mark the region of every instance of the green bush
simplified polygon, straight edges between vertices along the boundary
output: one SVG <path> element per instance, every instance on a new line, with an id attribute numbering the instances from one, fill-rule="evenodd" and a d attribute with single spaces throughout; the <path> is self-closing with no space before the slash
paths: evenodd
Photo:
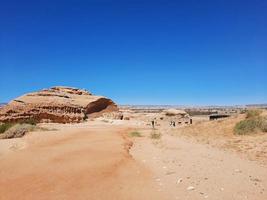
<path id="1" fill-rule="evenodd" d="M 234 129 L 234 133 L 238 135 L 244 135 L 254 133 L 258 130 L 260 130 L 264 132 L 267 132 L 267 119 L 262 117 L 255 117 L 255 114 L 253 118 L 249 118 L 241 121 L 236 124 Z"/>
<path id="2" fill-rule="evenodd" d="M 136 131 L 132 131 L 134 132 L 130 132 L 129 135 L 131 137 L 141 137 L 142 136 L 140 132 Z"/>
<path id="3" fill-rule="evenodd" d="M 13 124 L 9 123 L 2 123 L 4 124 L 0 124 L 0 134 L 3 133 L 13 126 Z"/>

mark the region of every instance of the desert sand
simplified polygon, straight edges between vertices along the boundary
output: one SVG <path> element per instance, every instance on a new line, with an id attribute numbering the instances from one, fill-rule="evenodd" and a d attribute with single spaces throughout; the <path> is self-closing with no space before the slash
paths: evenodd
<path id="1" fill-rule="evenodd" d="M 155 199 L 162 199 L 155 188 L 156 184 L 153 181 L 151 172 L 142 165 L 135 161 L 129 153 L 129 149 L 132 143 L 122 134 L 128 130 L 123 127 L 112 126 L 105 124 L 92 124 L 67 125 L 63 128 L 59 125 L 59 131 L 43 132 L 37 132 L 30 134 L 25 137 L 20 139 L 16 139 L 16 144 L 12 143 L 11 146 L 1 144 L 0 167 L 0 199 L 147 199 L 152 197 Z M 12 140 L 2 140 L 1 143 L 8 143 Z M 7 147 L 11 151 L 6 151 Z"/>
<path id="2" fill-rule="evenodd" d="M 139 199 L 209 199 L 262 200 L 267 199 L 267 167 L 260 162 L 250 160 L 235 152 L 222 149 L 186 138 L 171 134 L 167 131 L 163 133 L 161 139 L 150 139 L 151 127 L 129 121 L 118 121 L 114 120 L 111 122 L 96 120 L 78 124 L 46 124 L 46 126 L 57 130 L 41 132 L 43 131 L 28 133 L 26 137 L 0 141 L 0 199 L 88 199 L 92 200 L 99 199 L 114 199 L 118 200 Z M 129 137 L 128 132 L 137 129 L 142 133 L 142 137 Z"/>

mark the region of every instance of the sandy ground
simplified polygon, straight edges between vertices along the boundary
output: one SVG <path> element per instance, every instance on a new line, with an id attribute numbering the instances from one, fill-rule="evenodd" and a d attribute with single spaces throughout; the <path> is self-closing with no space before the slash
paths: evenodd
<path id="1" fill-rule="evenodd" d="M 130 139 L 127 134 L 130 129 L 137 128 L 136 124 L 128 122 L 113 124 L 98 121 L 86 123 L 75 125 L 53 125 L 59 131 L 35 132 L 31 133 L 22 138 L 0 141 L 0 199 L 111 199 L 122 200 L 135 199 L 139 200 L 152 199 L 212 199 L 237 200 L 241 199 L 262 200 L 267 199 L 267 167 L 258 162 L 243 158 L 234 153 L 192 140 L 164 133 L 162 139 L 150 139 L 151 130 L 143 127 L 137 127 L 144 137 Z"/>
<path id="2" fill-rule="evenodd" d="M 202 199 L 225 200 L 242 200 L 246 199 L 257 200 L 263 200 L 267 199 L 267 194 L 265 190 L 267 189 L 267 170 L 266 166 L 260 164 L 241 157 L 239 155 L 225 151 L 206 145 L 194 142 L 195 141 L 168 135 L 163 135 L 161 139 L 148 140 L 151 130 L 143 130 L 143 137 L 137 138 L 131 151 L 134 158 L 143 162 L 152 171 L 154 175 L 153 179 L 158 185 L 157 189 L 169 199 L 193 200 Z"/>
<path id="3" fill-rule="evenodd" d="M 100 124 L 91 122 L 90 124 L 58 127 L 61 131 L 38 132 L 32 133 L 21 139 L 9 140 L 2 140 L 0 144 L 1 145 L 0 164 L 0 200 L 15 199 L 101 199 L 164 199 L 156 189 L 156 185 L 153 181 L 151 172 L 132 158 L 128 152 L 132 143 L 122 134 L 128 130 L 124 127 L 112 126 L 105 124 Z M 8 144 L 12 148 L 7 150 Z"/>
<path id="4" fill-rule="evenodd" d="M 238 153 L 238 155 L 251 160 L 267 165 L 267 134 L 265 133 L 259 132 L 255 134 L 245 135 L 235 135 L 233 132 L 236 123 L 244 119 L 245 119 L 245 115 L 240 115 L 238 116 L 234 116 L 223 120 L 207 121 L 198 122 L 192 125 L 174 129 L 170 130 L 163 127 L 162 132 L 164 133 L 168 133 L 172 135 L 184 138 L 188 140 L 192 140 L 198 143 L 209 144 L 210 146 L 224 150 L 232 151 L 234 153 Z"/>

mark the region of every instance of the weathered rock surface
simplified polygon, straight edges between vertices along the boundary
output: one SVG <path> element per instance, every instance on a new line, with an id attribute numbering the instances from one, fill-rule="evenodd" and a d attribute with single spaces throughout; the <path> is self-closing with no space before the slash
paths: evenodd
<path id="1" fill-rule="evenodd" d="M 101 96 L 97 96 L 93 95 L 87 91 L 76 88 L 68 87 L 51 87 L 53 88 L 43 90 L 36 92 L 26 94 L 13 100 L 6 105 L 0 109 L 0 122 L 15 122 L 22 121 L 28 119 L 33 119 L 39 122 L 52 122 L 63 123 L 78 122 L 82 121 L 87 118 L 100 116 L 104 113 L 118 111 L 117 105 L 111 100 L 107 98 Z"/>

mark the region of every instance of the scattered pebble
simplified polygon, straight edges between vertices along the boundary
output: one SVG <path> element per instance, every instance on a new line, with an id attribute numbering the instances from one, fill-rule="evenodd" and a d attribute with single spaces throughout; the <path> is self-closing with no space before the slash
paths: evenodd
<path id="1" fill-rule="evenodd" d="M 186 189 L 189 191 L 191 191 L 195 189 L 193 186 L 190 186 Z"/>
<path id="2" fill-rule="evenodd" d="M 176 183 L 176 184 L 180 184 L 183 180 L 182 178 L 179 178 Z"/>
<path id="3" fill-rule="evenodd" d="M 204 196 L 205 200 L 206 199 L 210 197 L 207 195 Z M 204 195 L 205 193 L 204 192 L 200 192 L 199 194 Z"/>
<path id="4" fill-rule="evenodd" d="M 257 178 L 252 178 L 249 180 L 256 182 L 261 182 L 261 180 Z"/>
<path id="5" fill-rule="evenodd" d="M 221 188 L 221 191 L 224 191 L 224 188 Z"/>
<path id="6" fill-rule="evenodd" d="M 174 172 L 168 171 L 170 172 L 166 172 L 166 175 L 171 175 L 176 173 Z"/>

